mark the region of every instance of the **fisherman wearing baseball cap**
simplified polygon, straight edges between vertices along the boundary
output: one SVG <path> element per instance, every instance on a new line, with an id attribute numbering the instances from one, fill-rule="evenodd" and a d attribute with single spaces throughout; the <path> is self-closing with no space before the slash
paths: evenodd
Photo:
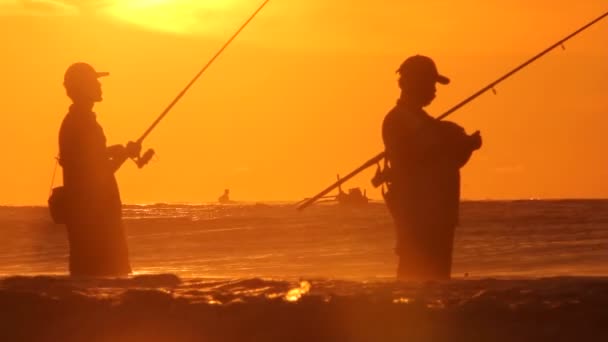
<path id="1" fill-rule="evenodd" d="M 121 145 L 107 146 L 104 131 L 97 121 L 93 108 L 95 103 L 103 100 L 99 78 L 110 74 L 106 72 L 98 72 L 90 64 L 79 62 L 69 66 L 64 75 L 64 85 L 67 95 L 72 101 L 69 111 L 63 120 L 59 134 L 59 161 L 63 171 L 63 200 L 60 206 L 67 229 L 70 251 L 69 266 L 70 274 L 74 276 L 125 276 L 131 273 L 126 239 L 122 221 L 120 194 L 114 174 L 127 159 L 138 157 L 141 148 L 139 143 L 130 142 L 125 146 Z"/>
<path id="2" fill-rule="evenodd" d="M 443 280 L 450 279 L 454 231 L 458 221 L 458 212 L 460 192 L 460 180 L 459 169 L 466 164 L 473 151 L 479 149 L 482 143 L 479 131 L 471 135 L 466 134 L 463 128 L 451 122 L 437 120 L 425 112 L 423 108 L 429 105 L 435 98 L 437 83 L 444 85 L 449 84 L 450 80 L 439 73 L 433 60 L 426 56 L 416 55 L 406 59 L 397 70 L 401 95 L 396 105 L 386 116 L 383 122 L 382 133 L 386 155 L 386 162 L 383 180 L 389 189 L 384 195 L 387 206 L 395 222 L 397 242 L 396 252 L 399 257 L 397 276 L 401 280 Z"/>
<path id="3" fill-rule="evenodd" d="M 102 101 L 101 85 L 98 78 L 106 76 L 109 76 L 109 72 L 98 72 L 89 64 L 82 62 L 78 62 L 69 66 L 64 75 L 64 86 L 69 97 L 76 102 L 81 102 L 88 98 L 93 101 L 96 102 Z"/>

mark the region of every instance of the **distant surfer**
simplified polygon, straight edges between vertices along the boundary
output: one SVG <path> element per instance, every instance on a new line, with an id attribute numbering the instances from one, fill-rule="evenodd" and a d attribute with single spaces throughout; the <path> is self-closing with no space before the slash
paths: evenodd
<path id="1" fill-rule="evenodd" d="M 225 189 L 223 195 L 222 195 L 218 198 L 218 202 L 222 204 L 226 204 L 233 203 L 233 201 L 231 201 L 229 195 L 230 195 L 230 191 L 229 189 Z"/>
<path id="2" fill-rule="evenodd" d="M 382 133 L 388 166 L 385 172 L 388 189 L 385 200 L 395 223 L 397 236 L 396 252 L 399 257 L 398 278 L 402 280 L 445 280 L 450 279 L 454 233 L 459 217 L 460 183 L 459 169 L 466 164 L 473 152 L 481 147 L 483 141 L 478 131 L 468 136 L 463 128 L 452 122 L 437 120 L 422 110 L 435 99 L 436 83 L 448 84 L 450 79 L 439 74 L 433 60 L 425 56 L 417 55 L 406 59 L 397 71 L 400 75 L 399 84 L 401 95 L 396 105 L 385 117 L 382 128 Z"/>
<path id="3" fill-rule="evenodd" d="M 95 103 L 102 101 L 101 85 L 98 78 L 109 74 L 95 71 L 91 65 L 79 62 L 69 66 L 64 76 L 64 84 L 68 97 L 73 101 L 62 123 L 59 134 L 59 162 L 62 167 L 66 202 L 66 222 L 70 250 L 69 261 L 70 274 L 76 276 L 125 276 L 131 272 L 126 239 L 122 221 L 121 202 L 118 186 L 114 174 L 127 158 L 135 158 L 140 154 L 141 144 L 130 142 L 125 146 L 121 145 L 107 146 L 104 131 L 97 121 L 93 108 Z"/>

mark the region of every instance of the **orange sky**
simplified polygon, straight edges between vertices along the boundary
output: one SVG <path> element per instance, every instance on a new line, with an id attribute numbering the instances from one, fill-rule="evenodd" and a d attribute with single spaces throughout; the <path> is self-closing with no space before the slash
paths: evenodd
<path id="1" fill-rule="evenodd" d="M 406 56 L 419 53 L 433 56 L 441 72 L 453 79 L 449 86 L 439 86 L 437 99 L 427 110 L 437 115 L 569 33 L 608 10 L 606 0 L 590 0 L 568 3 L 551 0 L 494 2 L 478 0 L 448 1 L 273 0 L 191 89 L 145 142 L 144 147 L 154 147 L 159 157 L 141 171 L 129 162 L 117 173 L 124 203 L 213 201 L 229 186 L 234 200 L 296 200 L 315 194 L 334 181 L 336 172 L 346 174 L 382 150 L 380 123 L 399 95 L 394 71 Z M 57 131 L 69 104 L 62 85 L 63 72 L 70 63 L 83 60 L 112 75 L 102 80 L 105 101 L 95 107 L 110 143 L 124 143 L 139 136 L 253 10 L 262 2 L 257 0 L 56 0 L 34 1 L 0 0 L 0 27 L 2 31 L 0 131 L 4 167 L 0 174 L 0 204 L 44 204 L 47 199 L 57 146 Z M 608 155 L 604 138 L 608 128 L 608 18 L 568 42 L 565 51 L 556 50 L 497 87 L 498 97 L 488 93 L 449 117 L 471 131 L 480 129 L 484 138 L 484 147 L 463 170 L 463 197 L 468 199 L 608 197 Z M 381 198 L 369 182 L 374 170 L 369 170 L 348 183 L 346 187 L 362 186 L 372 198 Z"/>

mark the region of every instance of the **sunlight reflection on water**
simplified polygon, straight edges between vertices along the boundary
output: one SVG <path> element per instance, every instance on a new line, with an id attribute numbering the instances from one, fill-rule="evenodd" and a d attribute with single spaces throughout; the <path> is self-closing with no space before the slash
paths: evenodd
<path id="1" fill-rule="evenodd" d="M 299 300 L 302 296 L 309 292 L 311 288 L 311 284 L 309 282 L 305 281 L 301 281 L 298 288 L 294 288 L 288 291 L 286 295 L 284 297 L 285 300 L 289 302 L 295 302 Z"/>

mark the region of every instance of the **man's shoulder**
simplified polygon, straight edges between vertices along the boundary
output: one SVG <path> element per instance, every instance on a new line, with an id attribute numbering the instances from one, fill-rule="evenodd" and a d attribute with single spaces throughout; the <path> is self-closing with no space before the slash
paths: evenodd
<path id="1" fill-rule="evenodd" d="M 382 123 L 382 130 L 383 136 L 393 135 L 393 132 L 400 131 L 400 127 L 403 126 L 402 120 L 401 116 L 397 107 L 393 107 L 385 116 Z"/>
<path id="2" fill-rule="evenodd" d="M 385 117 L 383 122 L 385 125 L 398 124 L 404 124 L 408 122 L 410 120 L 411 116 L 406 109 L 402 108 L 399 106 L 395 106 L 387 113 Z"/>
<path id="3" fill-rule="evenodd" d="M 71 129 L 77 123 L 73 122 L 75 121 L 74 115 L 68 112 L 64 117 L 61 123 L 60 129 L 60 133 L 61 132 Z"/>
<path id="4" fill-rule="evenodd" d="M 64 117 L 62 122 L 62 126 L 72 127 L 77 128 L 92 128 L 100 126 L 97 121 L 94 113 L 83 113 L 77 112 L 70 110 Z"/>
<path id="5" fill-rule="evenodd" d="M 419 113 L 414 113 L 407 110 L 407 109 L 396 106 L 386 115 L 384 119 L 383 124 L 384 129 L 397 128 L 400 130 L 418 129 L 422 126 L 428 123 L 429 120 L 423 115 L 419 115 Z"/>
<path id="6" fill-rule="evenodd" d="M 384 126 L 394 121 L 395 121 L 397 115 L 396 114 L 396 107 L 393 107 L 385 116 L 383 120 L 383 126 Z"/>

